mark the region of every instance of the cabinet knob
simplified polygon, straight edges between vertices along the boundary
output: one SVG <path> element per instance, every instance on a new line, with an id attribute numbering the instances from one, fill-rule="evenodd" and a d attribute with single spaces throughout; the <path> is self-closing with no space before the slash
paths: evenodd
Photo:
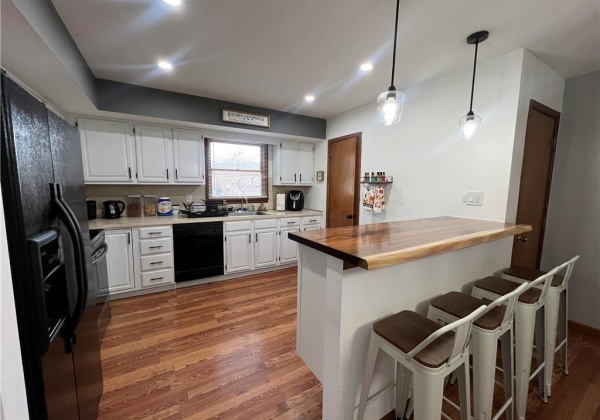
<path id="1" fill-rule="evenodd" d="M 517 236 L 515 237 L 516 241 L 525 242 L 527 242 L 528 238 L 523 236 Z"/>
<path id="2" fill-rule="evenodd" d="M 346 217 L 348 219 L 352 219 L 353 217 L 353 215 L 351 214 L 347 214 Z"/>

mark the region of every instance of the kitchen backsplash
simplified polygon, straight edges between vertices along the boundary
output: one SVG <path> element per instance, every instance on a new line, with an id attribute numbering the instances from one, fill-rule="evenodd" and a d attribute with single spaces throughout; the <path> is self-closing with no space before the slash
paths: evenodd
<path id="1" fill-rule="evenodd" d="M 102 217 L 102 213 L 103 209 L 102 202 L 109 200 L 120 200 L 128 204 L 127 195 L 155 195 L 158 197 L 170 197 L 172 204 L 180 204 L 184 202 L 187 194 L 192 194 L 194 201 L 205 200 L 205 185 L 143 185 L 137 184 L 135 185 L 85 185 L 87 199 L 96 201 L 98 217 Z M 311 187 L 284 186 L 273 186 L 269 177 L 269 199 L 266 204 L 268 209 L 275 209 L 275 195 L 279 193 L 286 193 L 291 190 L 302 190 L 305 196 Z M 237 201 L 233 204 L 238 204 Z"/>

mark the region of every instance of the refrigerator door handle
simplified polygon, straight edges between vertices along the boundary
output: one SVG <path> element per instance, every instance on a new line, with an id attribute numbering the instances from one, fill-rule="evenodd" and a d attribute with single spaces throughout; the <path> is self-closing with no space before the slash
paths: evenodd
<path id="1" fill-rule="evenodd" d="M 68 321 L 63 333 L 66 343 L 68 353 L 76 339 L 76 329 L 83 314 L 88 293 L 87 274 L 83 241 L 80 226 L 73 212 L 64 200 L 62 193 L 62 187 L 58 184 L 50 184 L 52 199 L 58 214 L 59 219 L 64 223 L 73 242 L 77 279 L 78 294 L 74 312 Z"/>

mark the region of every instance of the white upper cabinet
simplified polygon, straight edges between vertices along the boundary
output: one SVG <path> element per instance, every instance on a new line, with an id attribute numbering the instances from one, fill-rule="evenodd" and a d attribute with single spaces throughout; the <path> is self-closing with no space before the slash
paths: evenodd
<path id="1" fill-rule="evenodd" d="M 174 171 L 175 169 L 174 179 L 176 183 L 205 184 L 204 144 L 202 134 L 196 131 L 175 129 L 173 130 L 174 150 Z"/>
<path id="2" fill-rule="evenodd" d="M 133 131 L 133 125 L 128 123 L 111 121 L 79 119 L 78 124 L 82 146 L 84 177 L 85 182 L 92 183 L 110 183 L 114 182 L 125 183 L 134 182 L 136 172 L 133 146 L 134 142 Z"/>
<path id="3" fill-rule="evenodd" d="M 158 126 L 142 125 L 135 124 L 135 137 L 137 164 L 137 181 L 141 183 L 169 183 L 174 174 L 170 164 L 171 160 L 171 155 L 170 151 L 171 145 L 172 130 L 168 128 Z"/>
<path id="4" fill-rule="evenodd" d="M 273 151 L 273 185 L 313 185 L 313 160 L 314 158 L 313 145 L 309 143 L 300 143 L 292 141 L 282 141 L 279 146 L 274 146 Z"/>

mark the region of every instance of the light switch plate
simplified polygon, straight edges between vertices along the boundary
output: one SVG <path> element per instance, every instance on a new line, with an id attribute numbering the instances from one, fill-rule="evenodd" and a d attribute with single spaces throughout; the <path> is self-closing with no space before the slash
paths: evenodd
<path id="1" fill-rule="evenodd" d="M 193 195 L 191 194 L 186 194 L 186 201 L 189 202 L 193 201 Z"/>
<path id="2" fill-rule="evenodd" d="M 483 204 L 484 191 L 470 191 L 468 192 L 467 193 L 467 205 L 476 206 L 482 206 Z"/>

